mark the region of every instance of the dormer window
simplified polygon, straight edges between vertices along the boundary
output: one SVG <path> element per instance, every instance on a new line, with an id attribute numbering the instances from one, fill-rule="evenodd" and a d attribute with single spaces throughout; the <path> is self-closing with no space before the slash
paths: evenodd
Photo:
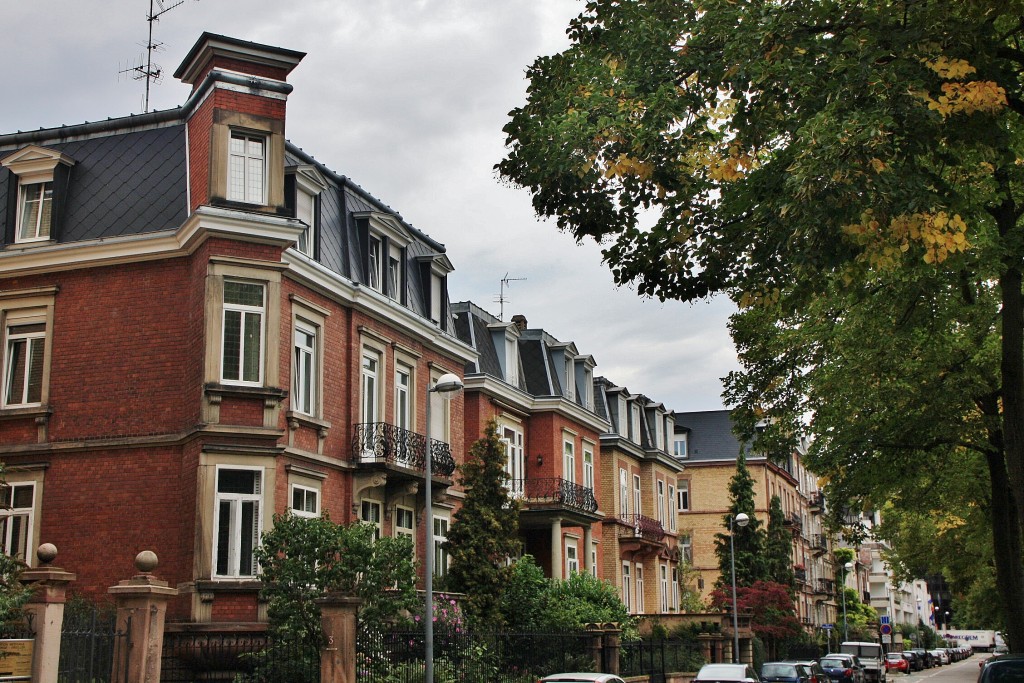
<path id="1" fill-rule="evenodd" d="M 381 251 L 382 245 L 380 239 L 374 236 L 370 236 L 369 240 L 368 257 L 368 283 L 370 287 L 376 291 L 380 291 L 382 278 L 381 265 Z"/>
<path id="2" fill-rule="evenodd" d="M 229 146 L 229 165 L 228 196 L 229 200 L 259 205 L 266 205 L 266 137 L 237 131 L 232 131 Z"/>
<path id="3" fill-rule="evenodd" d="M 317 233 L 319 226 L 319 211 L 320 195 L 328 186 L 327 181 L 314 165 L 303 165 L 286 169 L 286 192 L 293 208 L 294 217 L 303 223 L 305 227 L 296 242 L 296 249 L 310 258 L 317 258 Z"/>
<path id="4" fill-rule="evenodd" d="M 684 459 L 688 457 L 688 439 L 686 434 L 679 434 L 675 437 L 673 454 L 677 458 Z"/>
<path id="5" fill-rule="evenodd" d="M 565 359 L 565 391 L 566 397 L 570 400 L 575 400 L 575 391 L 574 362 L 572 357 L 567 355 Z"/>
<path id="6" fill-rule="evenodd" d="M 404 288 L 403 267 L 403 250 L 395 244 L 389 244 L 387 270 L 388 281 L 387 295 L 394 300 L 401 302 Z"/>
<path id="7" fill-rule="evenodd" d="M 641 440 L 640 429 L 641 425 L 640 414 L 640 407 L 635 402 L 631 404 L 630 409 L 631 439 L 637 444 L 641 444 Z"/>
<path id="8" fill-rule="evenodd" d="M 35 145 L 31 145 L 8 156 L 1 163 L 13 173 L 12 181 L 17 183 L 16 192 L 13 186 L 9 189 L 12 199 L 16 196 L 17 206 L 14 226 L 9 226 L 7 240 L 16 243 L 44 242 L 55 238 L 56 221 L 59 213 L 58 203 L 60 198 L 54 195 L 55 186 L 66 187 L 66 183 L 57 183 L 53 181 L 67 178 L 67 174 L 74 161 L 61 153 Z"/>

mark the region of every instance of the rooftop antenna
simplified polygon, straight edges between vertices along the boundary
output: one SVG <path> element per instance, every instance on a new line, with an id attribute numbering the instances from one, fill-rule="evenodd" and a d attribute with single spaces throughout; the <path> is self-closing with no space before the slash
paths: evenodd
<path id="1" fill-rule="evenodd" d="M 511 301 L 504 295 L 506 287 L 513 281 L 524 281 L 528 278 L 510 278 L 507 271 L 505 275 L 500 282 L 500 295 L 494 300 L 500 304 L 499 320 L 504 320 L 504 304 Z"/>
<path id="2" fill-rule="evenodd" d="M 140 57 L 139 64 L 122 69 L 119 73 L 132 74 L 133 80 L 145 80 L 145 93 L 143 103 L 143 113 L 150 111 L 150 92 L 152 83 L 158 83 L 162 76 L 162 67 L 153 63 L 152 57 L 154 52 L 163 50 L 163 43 L 153 42 L 153 25 L 164 14 L 185 3 L 185 0 L 174 0 L 173 3 L 165 6 L 164 0 L 149 0 L 149 11 L 147 15 L 148 29 L 148 39 L 145 45 L 146 53 L 144 60 Z"/>

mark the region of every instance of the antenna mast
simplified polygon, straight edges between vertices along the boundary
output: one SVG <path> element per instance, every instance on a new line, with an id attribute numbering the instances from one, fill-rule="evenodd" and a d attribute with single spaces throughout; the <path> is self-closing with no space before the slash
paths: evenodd
<path id="1" fill-rule="evenodd" d="M 145 46 L 146 50 L 145 63 L 123 69 L 120 73 L 134 73 L 134 80 L 145 80 L 145 92 L 143 105 L 143 113 L 150 111 L 150 97 L 151 83 L 159 81 L 162 75 L 162 68 L 152 61 L 153 52 L 162 49 L 162 43 L 155 43 L 153 39 L 153 25 L 164 14 L 185 3 L 185 0 L 177 0 L 172 4 L 165 7 L 162 0 L 149 0 L 149 11 L 147 15 L 148 29 L 148 38 Z M 154 12 L 154 1 L 159 9 Z"/>
<path id="2" fill-rule="evenodd" d="M 510 301 L 504 294 L 506 287 L 513 281 L 524 281 L 528 278 L 510 278 L 507 271 L 505 275 L 500 282 L 500 295 L 494 300 L 500 304 L 499 320 L 504 320 L 504 304 Z"/>

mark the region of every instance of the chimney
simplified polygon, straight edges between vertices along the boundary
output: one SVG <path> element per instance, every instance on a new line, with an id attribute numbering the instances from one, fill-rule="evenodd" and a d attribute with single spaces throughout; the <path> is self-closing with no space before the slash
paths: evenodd
<path id="1" fill-rule="evenodd" d="M 214 69 L 283 82 L 306 53 L 251 42 L 225 36 L 204 32 L 196 42 L 174 74 L 175 78 L 193 86 L 193 92 L 200 87 L 207 74 Z"/>
<path id="2" fill-rule="evenodd" d="M 512 315 L 511 322 L 515 324 L 518 330 L 523 331 L 527 329 L 528 325 L 527 320 L 524 316 L 520 314 Z"/>

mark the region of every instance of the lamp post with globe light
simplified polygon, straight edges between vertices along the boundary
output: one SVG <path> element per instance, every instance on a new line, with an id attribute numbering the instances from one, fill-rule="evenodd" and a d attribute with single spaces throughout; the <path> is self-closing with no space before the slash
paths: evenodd
<path id="1" fill-rule="evenodd" d="M 733 658 L 733 663 L 739 663 L 739 647 L 738 624 L 737 597 L 735 563 L 734 524 L 741 528 L 746 527 L 749 522 L 749 517 L 744 513 L 740 513 L 729 519 L 731 576 L 732 592 L 733 622 L 734 645 Z"/>
<path id="2" fill-rule="evenodd" d="M 853 562 L 847 562 L 843 567 L 844 570 L 842 583 L 840 587 L 842 594 L 843 620 L 844 630 L 844 641 L 849 641 L 848 626 L 846 604 L 846 579 L 848 572 L 854 568 Z"/>
<path id="3" fill-rule="evenodd" d="M 449 400 L 464 387 L 462 380 L 454 374 L 448 373 L 442 375 L 432 387 L 428 384 L 426 395 L 425 459 L 425 505 L 424 509 L 425 521 L 425 633 L 424 638 L 425 652 L 424 683 L 433 683 L 433 599 L 434 541 L 432 506 L 432 456 L 430 431 L 431 427 L 431 394 L 436 393 L 444 399 Z"/>

